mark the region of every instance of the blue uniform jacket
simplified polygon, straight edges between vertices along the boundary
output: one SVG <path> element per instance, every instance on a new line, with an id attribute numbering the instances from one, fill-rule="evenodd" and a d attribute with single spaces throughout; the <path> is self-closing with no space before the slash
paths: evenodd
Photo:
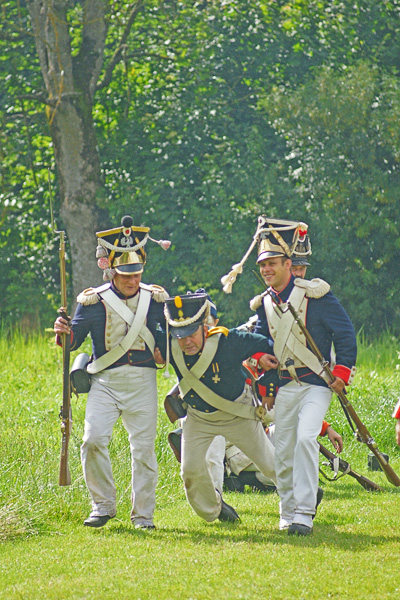
<path id="1" fill-rule="evenodd" d="M 224 328 L 217 329 L 225 329 L 226 334 L 221 335 L 216 353 L 212 362 L 200 380 L 214 392 L 226 399 L 232 401 L 242 395 L 247 376 L 243 369 L 242 362 L 254 353 L 271 353 L 268 340 L 263 336 L 234 329 L 228 330 Z M 209 413 L 217 410 L 201 398 L 194 390 L 190 389 L 184 397 L 184 401 L 197 410 Z M 196 363 L 201 353 L 192 356 L 184 354 L 185 362 L 189 370 Z M 182 376 L 171 355 L 171 362 L 180 381 Z"/>
<path id="2" fill-rule="evenodd" d="M 328 293 L 320 298 L 309 298 L 306 313 L 305 325 L 325 359 L 330 362 L 331 347 L 333 342 L 336 355 L 336 364 L 333 370 L 333 374 L 340 377 L 347 383 L 351 369 L 355 365 L 357 353 L 356 337 L 351 321 L 341 304 L 330 290 Z M 326 382 L 308 368 L 298 368 L 296 372 L 300 380 L 310 384 L 319 385 L 327 387 Z M 257 310 L 258 319 L 255 328 L 255 332 L 266 336 L 269 340 L 273 341 L 269 331 L 266 315 L 263 304 Z M 292 276 L 286 288 L 279 293 L 271 289 L 274 299 L 279 303 L 286 302 L 294 286 L 294 277 Z M 288 371 L 284 370 L 280 372 L 279 386 L 287 384 L 292 380 Z"/>
<path id="3" fill-rule="evenodd" d="M 106 321 L 106 311 L 103 303 L 101 300 L 95 304 L 86 305 L 78 304 L 75 314 L 70 324 L 72 329 L 71 346 L 71 350 L 75 350 L 79 348 L 90 332 L 92 343 L 92 348 L 94 359 L 98 358 L 106 353 L 105 341 Z M 127 364 L 145 367 L 156 368 L 150 349 L 146 345 L 145 350 L 131 350 L 124 355 L 116 362 L 112 364 L 109 368 L 111 368 Z M 160 329 L 165 326 L 165 321 L 162 302 L 159 303 L 151 299 L 147 317 L 147 326 L 155 338 L 157 347 L 157 341 L 160 334 Z M 124 299 L 127 298 L 122 294 L 111 283 L 111 288 L 119 298 Z"/>

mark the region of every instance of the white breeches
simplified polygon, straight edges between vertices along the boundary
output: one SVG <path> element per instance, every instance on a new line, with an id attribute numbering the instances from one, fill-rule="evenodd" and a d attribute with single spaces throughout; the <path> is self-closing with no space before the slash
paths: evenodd
<path id="1" fill-rule="evenodd" d="M 125 365 L 112 369 L 106 370 L 93 376 L 91 388 L 87 400 L 83 441 L 81 448 L 81 456 L 85 480 L 92 498 L 92 515 L 107 515 L 114 516 L 116 512 L 116 492 L 108 449 L 114 425 L 120 416 L 129 437 L 132 465 L 132 510 L 131 517 L 133 521 L 151 524 L 155 507 L 155 490 L 157 482 L 157 464 L 154 448 L 157 418 L 157 393 L 155 369 Z"/>
<path id="2" fill-rule="evenodd" d="M 214 483 L 214 487 L 222 494 L 223 489 L 224 473 L 225 446 L 226 442 L 224 436 L 218 435 L 213 439 L 207 452 L 206 459 L 209 464 L 212 479 Z"/>
<path id="3" fill-rule="evenodd" d="M 330 404 L 332 393 L 330 389 L 322 386 L 304 384 L 300 387 L 295 381 L 279 388 L 275 404 L 276 415 L 275 430 L 275 460 L 278 492 L 280 497 L 280 512 L 281 518 L 289 522 L 297 522 L 305 525 L 312 526 L 312 517 L 315 513 L 316 499 L 318 484 L 319 462 L 319 452 L 317 438 L 321 432 L 322 422 Z"/>
<path id="4" fill-rule="evenodd" d="M 183 425 L 181 474 L 184 482 L 186 496 L 194 511 L 202 518 L 209 522 L 213 521 L 219 516 L 221 509 L 221 496 L 216 490 L 207 459 L 207 452 L 214 438 L 220 434 L 243 451 L 263 474 L 275 481 L 274 454 L 274 448 L 266 435 L 261 422 L 237 417 L 221 411 L 210 413 L 204 413 L 189 407 L 187 417 Z M 251 403 L 250 394 L 247 401 Z"/>

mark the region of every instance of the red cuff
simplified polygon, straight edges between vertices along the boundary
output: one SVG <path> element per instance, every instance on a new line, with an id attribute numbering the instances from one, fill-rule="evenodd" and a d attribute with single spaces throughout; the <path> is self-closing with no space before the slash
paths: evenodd
<path id="1" fill-rule="evenodd" d="M 396 419 L 400 419 L 400 397 L 396 405 L 396 406 L 392 415 L 392 417 Z"/>
<path id="2" fill-rule="evenodd" d="M 325 436 L 328 428 L 330 425 L 329 423 L 324 420 L 322 424 L 322 426 L 320 434 L 321 436 Z"/>
<path id="3" fill-rule="evenodd" d="M 352 372 L 349 368 L 342 365 L 335 365 L 335 366 L 332 372 L 333 376 L 341 378 L 345 383 L 346 384 L 348 383 L 350 376 Z"/>
<path id="4" fill-rule="evenodd" d="M 254 378 L 257 379 L 260 375 L 255 368 L 254 368 L 245 362 L 242 362 L 243 366 L 246 373 L 246 370 L 251 373 Z M 247 382 L 245 383 L 251 383 L 251 380 L 249 379 L 245 381 Z"/>
<path id="5" fill-rule="evenodd" d="M 253 354 L 251 358 L 257 360 L 257 369 L 262 370 L 263 370 L 261 366 L 259 366 L 259 359 L 267 353 L 264 352 L 260 352 Z"/>
<path id="6" fill-rule="evenodd" d="M 258 390 L 260 395 L 264 397 L 265 396 L 267 396 L 267 390 L 266 386 L 259 384 L 258 385 Z"/>
<path id="7" fill-rule="evenodd" d="M 267 390 L 266 386 L 261 385 L 257 383 L 258 392 L 260 396 L 265 397 L 263 396 L 267 396 Z M 251 383 L 252 383 L 250 379 L 246 379 L 246 384 L 251 385 Z"/>

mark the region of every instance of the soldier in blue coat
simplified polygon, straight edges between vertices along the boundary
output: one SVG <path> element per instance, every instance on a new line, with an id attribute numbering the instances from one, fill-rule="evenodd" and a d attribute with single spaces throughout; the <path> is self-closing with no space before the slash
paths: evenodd
<path id="1" fill-rule="evenodd" d="M 97 257 L 106 279 L 111 281 L 97 288 L 84 290 L 77 298 L 78 306 L 72 322 L 58 316 L 53 328 L 57 334 L 71 333 L 71 350 L 78 349 L 89 333 L 92 341 L 92 359 L 87 369 L 91 376 L 91 387 L 88 395 L 85 417 L 85 428 L 81 450 L 81 459 L 86 483 L 92 499 L 92 511 L 83 525 L 100 528 L 116 515 L 116 491 L 108 449 L 115 423 L 120 416 L 129 436 L 132 461 L 132 505 L 131 520 L 136 528 L 154 529 L 155 490 L 157 482 L 157 463 L 154 448 L 156 432 L 157 405 L 156 368 L 155 357 L 157 350 L 160 325 L 164 327 L 163 302 L 168 296 L 163 288 L 142 284 L 141 279 L 146 256 L 144 246 L 149 236 L 149 228 L 133 226 L 132 217 L 123 217 L 121 227 L 97 233 L 98 244 Z"/>
<path id="2" fill-rule="evenodd" d="M 354 378 L 357 349 L 354 329 L 348 316 L 326 282 L 316 279 L 310 281 L 294 278 L 291 272 L 291 257 L 299 239 L 304 239 L 307 234 L 307 225 L 299 222 L 274 220 L 261 215 L 256 234 L 253 239 L 258 243 L 258 255 L 257 262 L 268 290 L 251 301 L 251 308 L 257 311 L 258 318 L 255 331 L 265 336 L 273 346 L 273 351 L 279 363 L 279 388 L 275 403 L 275 460 L 278 492 L 280 496 L 280 529 L 287 529 L 290 534 L 307 535 L 312 532 L 318 484 L 318 449 L 317 438 L 333 392 L 340 392 Z M 328 363 L 330 359 L 332 343 L 336 353 L 336 364 L 333 369 L 334 381 L 328 384 L 319 362 L 307 346 L 303 333 L 295 322 L 291 312 L 285 309 L 288 302 L 295 308 Z M 223 279 L 225 292 L 230 290 L 239 268 L 236 264 L 233 271 Z"/>
<path id="3" fill-rule="evenodd" d="M 269 354 L 270 343 L 264 336 L 222 327 L 209 328 L 206 324 L 209 308 L 208 294 L 190 294 L 168 299 L 165 305 L 165 314 L 171 335 L 166 348 L 167 362 L 171 362 L 178 376 L 180 393 L 187 406 L 187 416 L 183 424 L 181 473 L 188 501 L 198 515 L 209 522 L 219 519 L 225 521 L 235 521 L 239 519 L 235 510 L 223 501 L 220 491 L 215 489 L 206 455 L 215 436 L 221 435 L 239 447 L 257 466 L 264 475 L 275 480 L 273 461 L 273 446 L 265 434 L 262 424 L 263 410 L 253 399 L 251 389 L 246 383 L 246 375 L 242 368 L 242 362 L 251 355 L 256 354 L 261 367 L 268 369 L 276 365 L 274 357 Z"/>
<path id="4" fill-rule="evenodd" d="M 311 253 L 311 245 L 310 240 L 308 234 L 300 240 L 297 243 L 291 258 L 292 263 L 291 268 L 291 272 L 294 277 L 299 277 L 305 280 L 307 269 L 311 264 L 307 261 Z"/>

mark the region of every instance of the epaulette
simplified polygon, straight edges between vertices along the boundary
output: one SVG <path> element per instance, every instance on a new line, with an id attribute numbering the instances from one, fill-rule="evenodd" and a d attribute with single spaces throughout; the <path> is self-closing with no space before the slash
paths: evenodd
<path id="1" fill-rule="evenodd" d="M 95 304 L 99 302 L 101 298 L 100 299 L 99 293 L 106 290 L 110 287 L 110 282 L 96 288 L 89 288 L 82 291 L 77 297 L 77 301 L 78 303 L 86 306 Z"/>
<path id="2" fill-rule="evenodd" d="M 209 337 L 216 334 L 221 333 L 226 336 L 228 336 L 229 332 L 229 329 L 225 327 L 221 326 L 217 326 L 209 329 L 207 335 L 207 337 Z"/>
<path id="3" fill-rule="evenodd" d="M 316 278 L 311 280 L 307 280 L 299 278 L 294 279 L 294 285 L 295 285 L 306 290 L 305 295 L 309 298 L 320 298 L 327 294 L 330 289 L 330 285 L 322 279 Z"/>
<path id="4" fill-rule="evenodd" d="M 166 299 L 169 298 L 169 295 L 164 288 L 158 285 L 154 284 L 147 285 L 149 284 L 140 283 L 140 288 L 148 290 L 152 292 L 152 299 L 156 301 L 157 302 L 165 302 Z"/>
<path id="5" fill-rule="evenodd" d="M 255 311 L 261 306 L 263 299 L 268 293 L 267 289 L 266 291 L 261 294 L 256 296 L 252 299 L 250 301 L 250 309 L 254 311 Z"/>
<path id="6" fill-rule="evenodd" d="M 254 329 L 259 316 L 255 315 L 252 315 L 248 320 L 247 322 L 236 327 L 236 330 L 250 332 L 254 332 Z"/>

